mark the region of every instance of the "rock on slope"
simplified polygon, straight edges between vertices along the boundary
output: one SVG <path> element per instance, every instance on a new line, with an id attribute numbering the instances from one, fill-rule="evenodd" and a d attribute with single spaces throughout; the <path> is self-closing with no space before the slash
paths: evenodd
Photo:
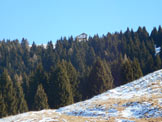
<path id="1" fill-rule="evenodd" d="M 36 112 L 29 112 L 13 116 L 0 119 L 0 122 L 4 121 L 7 122 L 37 122 L 91 122 L 149 122 L 147 121 L 154 122 L 162 122 L 162 70 L 159 70 L 146 76 L 127 84 L 108 91 L 102 94 L 96 96 L 88 100 L 74 104 L 54 110 L 44 110 Z"/>

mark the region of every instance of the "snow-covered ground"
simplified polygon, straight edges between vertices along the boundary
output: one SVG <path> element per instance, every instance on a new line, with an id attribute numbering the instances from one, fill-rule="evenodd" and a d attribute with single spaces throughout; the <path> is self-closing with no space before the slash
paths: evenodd
<path id="1" fill-rule="evenodd" d="M 76 116 L 100 117 L 106 118 L 115 117 L 136 118 L 153 118 L 162 117 L 162 70 L 159 70 L 135 81 L 108 91 L 100 95 L 95 96 L 91 99 L 71 105 L 61 108 L 57 110 L 56 111 L 64 114 Z"/>
<path id="2" fill-rule="evenodd" d="M 159 54 L 161 49 L 160 47 L 156 47 L 155 45 L 155 55 Z"/>
<path id="3" fill-rule="evenodd" d="M 53 122 L 51 121 L 58 122 L 104 122 L 108 121 L 123 122 L 146 122 L 149 120 L 154 122 L 158 121 L 162 121 L 162 70 L 160 70 L 153 73 L 151 73 L 146 76 L 127 84 L 108 91 L 99 95 L 96 96 L 88 100 L 81 102 L 57 109 L 58 110 L 45 110 L 37 112 L 30 112 L 18 115 L 0 119 L 0 122 L 4 121 L 7 122 L 13 121 L 16 122 L 32 122 L 36 121 L 41 122 Z"/>

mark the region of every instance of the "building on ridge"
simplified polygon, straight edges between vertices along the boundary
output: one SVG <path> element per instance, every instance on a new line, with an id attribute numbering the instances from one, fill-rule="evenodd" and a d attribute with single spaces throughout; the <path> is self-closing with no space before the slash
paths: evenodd
<path id="1" fill-rule="evenodd" d="M 82 41 L 87 41 L 87 39 L 88 35 L 85 33 L 83 33 L 77 36 L 76 37 L 77 41 L 81 42 Z"/>

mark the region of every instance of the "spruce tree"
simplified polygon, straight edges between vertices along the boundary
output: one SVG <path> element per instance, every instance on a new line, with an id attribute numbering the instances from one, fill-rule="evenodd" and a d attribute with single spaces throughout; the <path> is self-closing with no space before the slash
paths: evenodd
<path id="1" fill-rule="evenodd" d="M 15 75 L 14 81 L 15 79 L 15 86 L 14 84 L 16 95 L 16 102 L 17 106 L 16 104 L 17 108 L 17 112 L 20 113 L 28 111 L 28 107 L 25 99 L 24 96 L 23 90 L 21 85 L 21 81 L 18 80 L 18 75 Z"/>
<path id="2" fill-rule="evenodd" d="M 32 108 L 34 101 L 34 95 L 35 95 L 39 84 L 42 84 L 45 91 L 47 94 L 48 84 L 48 79 L 46 74 L 43 70 L 43 68 L 41 64 L 38 64 L 37 68 L 36 68 L 35 72 L 32 72 L 31 75 L 29 85 L 29 89 L 28 102 L 28 106 L 31 111 L 33 107 Z"/>
<path id="3" fill-rule="evenodd" d="M 121 84 L 122 80 L 121 82 L 122 77 L 121 70 L 121 63 L 123 59 L 122 55 L 120 53 L 119 59 L 118 60 L 113 62 L 111 66 L 111 69 L 112 75 L 114 79 L 114 85 L 116 86 L 120 86 L 122 83 Z"/>
<path id="4" fill-rule="evenodd" d="M 95 95 L 99 94 L 111 88 L 112 88 L 113 84 L 113 79 L 111 73 L 111 72 L 108 66 L 104 66 L 103 61 L 102 63 L 101 59 L 97 59 L 96 63 L 94 64 L 89 76 L 88 81 L 89 97 L 91 97 Z"/>
<path id="5" fill-rule="evenodd" d="M 47 92 L 48 98 L 48 103 L 50 107 L 50 108 L 54 108 L 55 106 L 54 101 L 55 103 L 55 99 L 54 98 L 56 94 L 54 89 L 55 87 L 55 79 L 54 75 L 55 71 L 54 67 L 51 67 L 49 81 L 49 87 Z"/>
<path id="6" fill-rule="evenodd" d="M 95 52 L 93 48 L 92 47 L 87 50 L 89 51 L 86 51 L 86 61 L 87 65 L 90 65 L 94 63 L 96 59 L 95 54 Z"/>
<path id="7" fill-rule="evenodd" d="M 6 108 L 7 114 L 8 115 L 13 115 L 17 113 L 16 110 L 17 110 L 16 106 L 17 108 L 16 103 L 16 96 L 15 91 L 13 87 L 13 84 L 9 75 L 8 74 L 7 70 L 4 70 L 4 71 L 1 76 L 0 79 L 0 87 L 4 100 Z"/>
<path id="8" fill-rule="evenodd" d="M 132 63 L 133 76 L 133 80 L 135 80 L 143 76 L 143 75 L 140 65 L 138 61 L 138 59 L 134 58 L 133 62 Z"/>
<path id="9" fill-rule="evenodd" d="M 154 68 L 154 61 L 152 55 L 149 54 L 146 60 L 146 73 L 148 73 L 153 72 Z"/>
<path id="10" fill-rule="evenodd" d="M 158 32 L 155 26 L 152 31 L 150 36 L 154 41 L 154 42 L 158 48 L 160 46 L 162 45 L 159 45 L 158 38 Z"/>
<path id="11" fill-rule="evenodd" d="M 70 82 L 72 94 L 74 99 L 74 102 L 77 102 L 81 100 L 81 95 L 79 91 L 79 87 L 78 74 L 76 70 L 71 63 L 72 62 L 67 62 L 63 60 L 61 64 L 62 64 L 62 67 L 63 65 L 65 70 L 66 70 L 68 78 Z"/>
<path id="12" fill-rule="evenodd" d="M 162 44 L 160 47 L 160 51 L 159 55 L 162 60 Z"/>
<path id="13" fill-rule="evenodd" d="M 37 91 L 34 98 L 33 110 L 37 110 L 48 109 L 49 108 L 48 103 L 48 99 L 46 94 L 43 88 L 42 84 L 40 84 L 37 89 Z"/>
<path id="14" fill-rule="evenodd" d="M 4 100 L 4 99 L 1 93 L 0 94 L 0 118 L 1 118 L 7 115 L 6 106 Z"/>
<path id="15" fill-rule="evenodd" d="M 125 84 L 129 82 L 134 80 L 133 77 L 133 70 L 131 65 L 131 61 L 128 59 L 124 59 L 124 61 L 122 62 L 121 71 L 122 80 L 121 78 L 122 81 L 122 84 Z"/>
<path id="16" fill-rule="evenodd" d="M 30 96 L 29 92 L 30 93 L 29 78 L 31 78 L 27 76 L 25 72 L 23 75 L 23 79 L 22 79 L 23 81 L 22 86 L 24 95 L 24 99 L 26 100 L 26 102 L 29 110 L 28 102 L 30 101 L 29 97 L 30 99 L 29 95 Z"/>
<path id="17" fill-rule="evenodd" d="M 156 70 L 160 69 L 162 64 L 161 65 L 161 60 L 159 55 L 156 55 L 155 62 L 154 66 L 155 64 L 155 70 Z"/>
<path id="18" fill-rule="evenodd" d="M 49 97 L 49 104 L 51 108 L 57 108 L 68 105 L 73 103 L 73 98 L 71 88 L 70 82 L 66 71 L 63 67 L 62 65 L 58 64 L 57 67 L 51 75 L 50 80 Z"/>
<path id="19" fill-rule="evenodd" d="M 160 44 L 156 46 L 162 46 L 162 40 L 161 42 L 162 36 L 162 27 L 160 26 L 159 25 L 158 34 L 158 44 Z"/>

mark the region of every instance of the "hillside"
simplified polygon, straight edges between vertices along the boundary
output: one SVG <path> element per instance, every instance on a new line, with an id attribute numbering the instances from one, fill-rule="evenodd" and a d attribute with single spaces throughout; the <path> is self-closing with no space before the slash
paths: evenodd
<path id="1" fill-rule="evenodd" d="M 41 45 L 36 44 L 34 41 L 32 45 L 30 45 L 28 39 L 22 38 L 22 40 L 0 40 L 0 114 L 0 118 L 12 115 L 16 115 L 22 113 L 32 111 L 38 111 L 44 109 L 55 109 L 92 98 L 94 96 L 102 93 L 113 88 L 115 88 L 135 80 L 152 72 L 162 69 L 162 51 L 161 49 L 162 45 L 161 41 L 162 33 L 162 29 L 160 25 L 159 28 L 155 28 L 149 33 L 146 29 L 146 27 L 140 27 L 135 31 L 128 28 L 125 32 L 121 32 L 109 33 L 100 36 L 97 34 L 93 36 L 88 35 L 88 39 L 80 41 L 75 36 L 63 37 L 54 42 L 50 41 Z"/>
<path id="2" fill-rule="evenodd" d="M 16 122 L 77 122 L 105 122 L 109 121 L 122 122 L 148 122 L 146 121 L 155 122 L 159 121 L 158 122 L 162 121 L 162 70 L 161 70 L 151 73 L 146 76 L 127 84 L 108 91 L 99 95 L 96 96 L 88 100 L 74 104 L 54 110 L 44 110 L 36 112 L 29 112 L 21 114 L 0 119 L 0 122 L 4 122 L 2 121 L 9 122 L 13 121 Z"/>

